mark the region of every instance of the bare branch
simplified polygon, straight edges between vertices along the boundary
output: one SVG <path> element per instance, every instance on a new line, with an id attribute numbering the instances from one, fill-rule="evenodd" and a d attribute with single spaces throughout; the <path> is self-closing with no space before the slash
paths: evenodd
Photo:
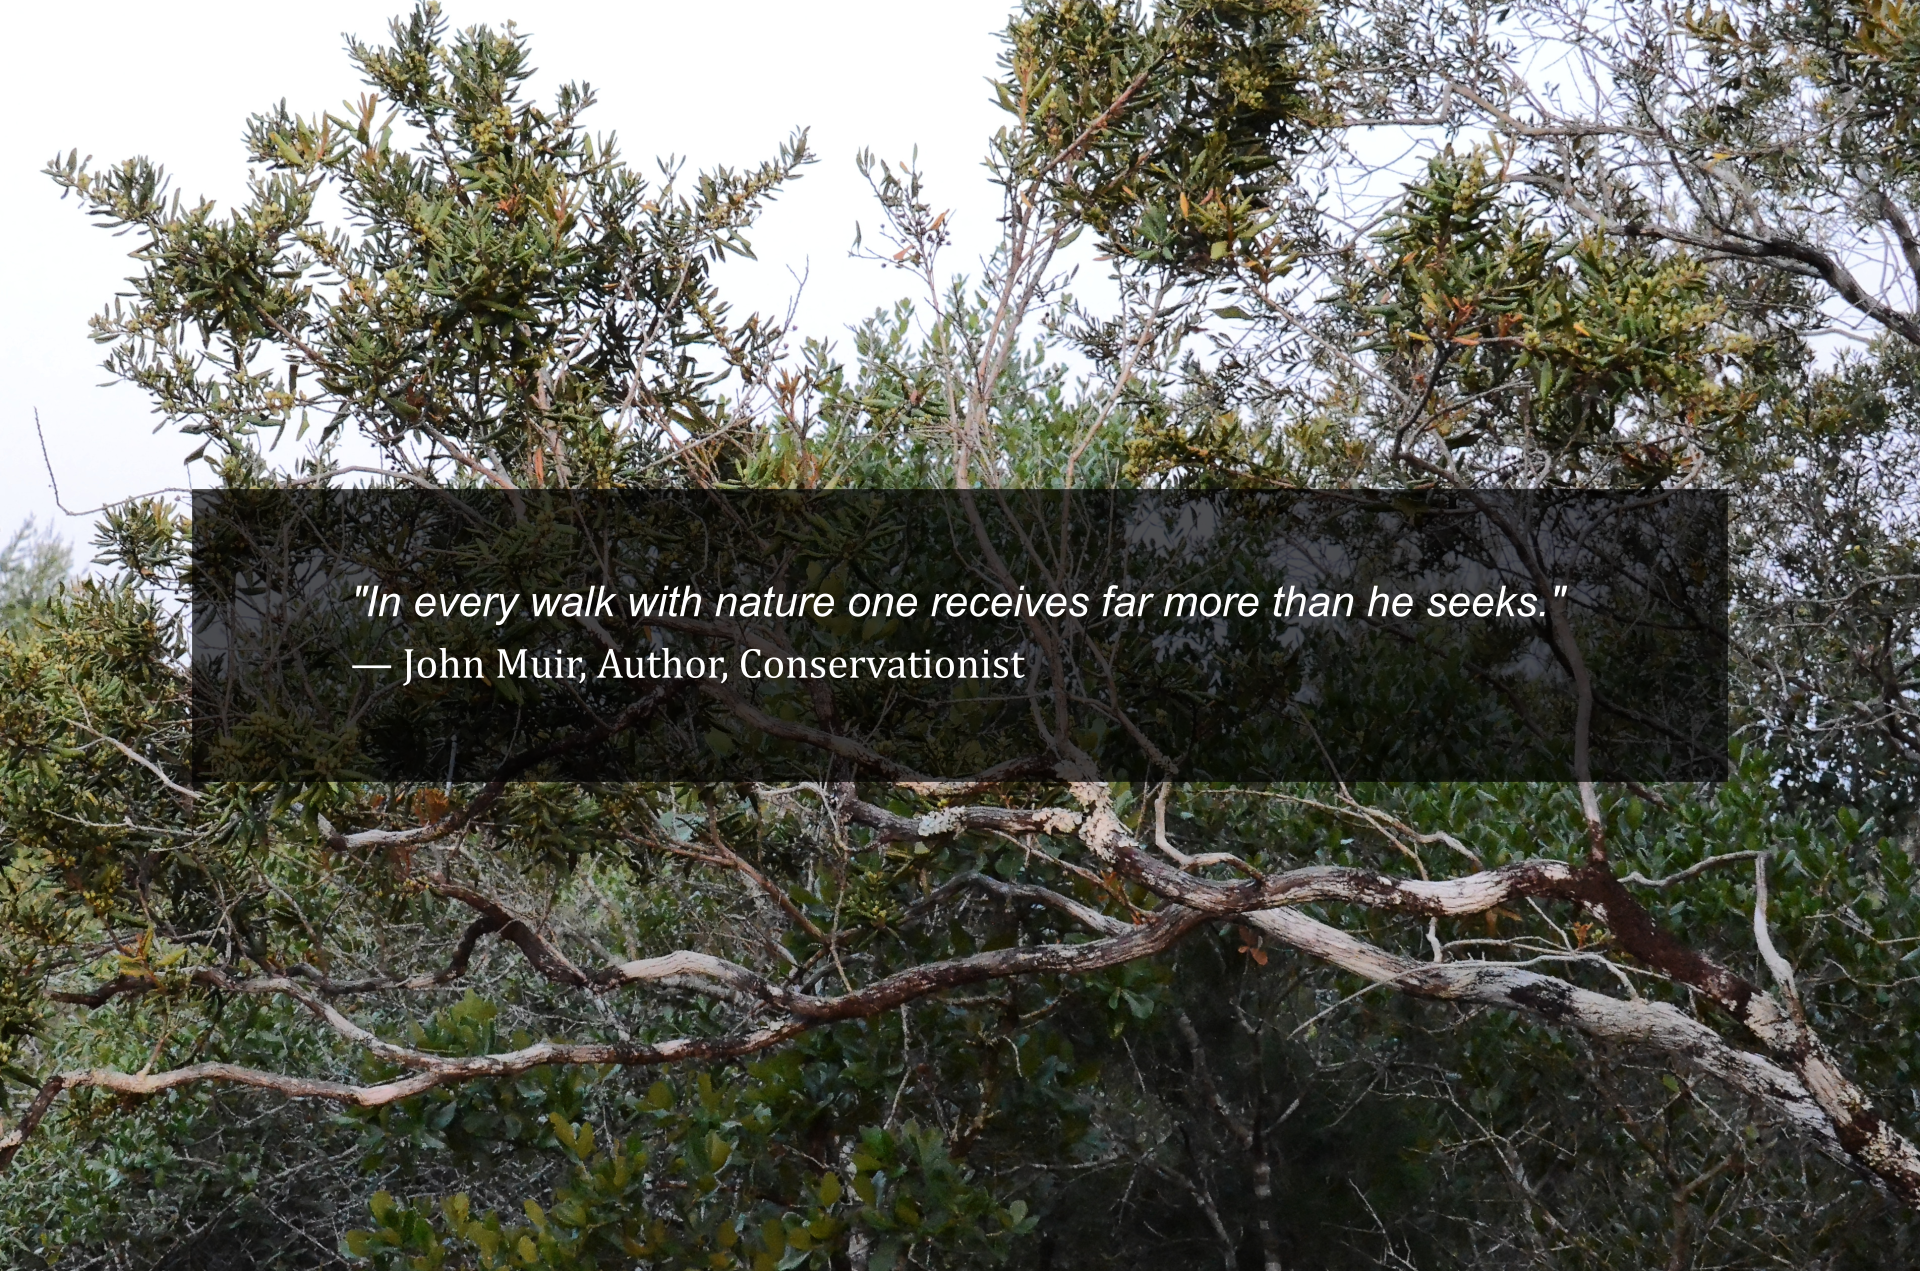
<path id="1" fill-rule="evenodd" d="M 1920 316 L 1899 310 L 1874 296 L 1838 258 L 1826 250 L 1799 239 L 1728 234 L 1707 236 L 1656 224 L 1637 222 L 1627 225 L 1626 234 L 1661 239 L 1698 248 L 1727 257 L 1802 267 L 1824 281 L 1851 306 L 1912 344 L 1920 345 Z"/>
<path id="2" fill-rule="evenodd" d="M 1012 976 L 1036 974 L 1078 974 L 1139 959 L 1167 949 L 1206 921 L 1206 915 L 1169 905 L 1144 922 L 1110 938 L 1080 944 L 1027 946 L 995 950 L 909 969 L 837 997 L 817 997 L 781 989 L 746 969 L 706 955 L 685 952 L 617 965 L 595 978 L 604 989 L 626 983 L 658 983 L 753 995 L 785 1012 L 787 1018 L 716 1038 L 683 1038 L 657 1043 L 540 1043 L 507 1053 L 448 1059 L 392 1045 L 357 1026 L 289 976 L 238 981 L 214 971 L 209 976 L 227 991 L 284 994 L 300 1001 L 341 1035 L 392 1062 L 418 1069 L 409 1077 L 363 1086 L 301 1077 L 222 1063 L 198 1064 L 157 1073 L 97 1069 L 62 1072 L 47 1081 L 19 1127 L 0 1137 L 0 1171 L 5 1169 L 61 1091 L 92 1087 L 124 1094 L 150 1094 L 203 1082 L 228 1082 L 273 1091 L 291 1098 L 313 1098 L 362 1107 L 382 1106 L 449 1083 L 508 1076 L 549 1065 L 649 1066 L 690 1060 L 711 1061 L 756 1053 L 822 1024 L 876 1015 L 945 989 Z M 573 967 L 553 965 L 549 954 L 542 969 L 557 975 Z"/>
<path id="3" fill-rule="evenodd" d="M 1759 850 L 1729 853 L 1710 857 L 1676 873 L 1657 879 L 1649 879 L 1637 871 L 1622 877 L 1620 881 L 1624 883 L 1662 889 L 1686 881 L 1722 864 L 1751 859 L 1763 858 L 1769 853 Z"/>
<path id="4" fill-rule="evenodd" d="M 173 781 L 153 762 L 116 739 L 77 721 L 67 720 L 67 725 L 90 734 L 114 747 L 124 755 L 149 771 L 169 789 L 189 802 L 195 801 L 199 796 L 196 792 Z"/>

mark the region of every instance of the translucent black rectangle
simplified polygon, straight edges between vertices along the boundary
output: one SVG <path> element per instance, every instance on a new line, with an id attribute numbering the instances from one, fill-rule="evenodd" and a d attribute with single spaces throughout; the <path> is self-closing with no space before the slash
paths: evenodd
<path id="1" fill-rule="evenodd" d="M 519 776 L 595 781 L 1092 776 L 1104 779 L 1569 779 L 1583 764 L 1599 779 L 1720 779 L 1727 768 L 1726 505 L 1719 492 L 403 491 L 213 491 L 194 498 L 194 779 L 437 781 Z"/>

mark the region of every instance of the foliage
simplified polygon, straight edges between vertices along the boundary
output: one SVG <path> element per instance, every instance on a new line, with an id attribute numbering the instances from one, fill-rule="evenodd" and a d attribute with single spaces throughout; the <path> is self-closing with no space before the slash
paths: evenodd
<path id="1" fill-rule="evenodd" d="M 721 258 L 751 253 L 743 233 L 767 201 L 810 159 L 801 133 L 758 169 L 700 174 L 686 190 L 671 167 L 653 185 L 622 162 L 612 138 L 594 138 L 578 122 L 595 98 L 587 87 L 565 84 L 549 109 L 523 99 L 530 68 L 524 36 L 478 28 L 450 36 L 437 5 L 427 3 L 393 25 L 391 46 L 348 45 L 370 88 L 352 115 L 295 116 L 283 104 L 249 120 L 250 200 L 227 215 L 169 194 L 164 170 L 142 157 L 96 172 L 74 154 L 47 169 L 104 226 L 138 234 L 133 299 L 94 320 L 95 339 L 110 346 L 109 370 L 148 392 L 167 421 L 204 440 L 209 462 L 228 484 L 256 482 L 265 474 L 264 435 L 320 428 L 313 473 L 328 471 L 327 443 L 353 428 L 415 479 L 599 486 L 648 479 L 677 436 L 707 437 L 730 419 L 719 388 L 728 375 L 754 386 L 780 333 L 757 316 L 734 323 L 710 276 Z M 329 228 L 315 218 L 322 194 L 344 205 L 353 229 Z"/>
<path id="2" fill-rule="evenodd" d="M 1039 169 L 1070 216 L 1092 228 L 1112 252 L 1175 269 L 1208 272 L 1269 255 L 1276 165 L 1314 142 L 1315 126 L 1326 118 L 1316 90 L 1317 33 L 1314 7 L 1294 0 L 1203 0 L 1163 5 L 1065 0 L 1026 6 L 1009 28 L 1003 78 L 995 86 L 1003 109 L 1019 118 L 1032 136 L 1023 166 Z"/>
<path id="3" fill-rule="evenodd" d="M 1778 405 L 1784 423 L 1754 447 L 1745 471 L 1751 483 L 1738 525 L 1750 553 L 1761 563 L 1739 596 L 1735 620 L 1757 675 L 1778 687 L 1751 700 L 1753 727 L 1781 755 L 1779 782 L 1804 797 L 1859 806 L 1907 825 L 1916 801 L 1917 705 L 1911 685 L 1916 649 L 1920 649 L 1920 526 L 1905 492 L 1914 488 L 1915 352 L 1884 340 L 1863 355 L 1845 358 L 1829 373 Z"/>
<path id="4" fill-rule="evenodd" d="M 579 1042 L 596 1057 L 448 1083 L 363 1108 L 193 1082 L 146 1095 L 67 1089 L 0 1177 L 0 1260 L 25 1267 L 909 1267 L 1888 1265 L 1914 1261 L 1912 1219 L 1765 1100 L 1674 1053 L 1580 1030 L 1548 1010 L 1395 992 L 1420 978 L 1524 968 L 1626 1011 L 1667 1011 L 1749 1058 L 1790 1066 L 1618 921 L 1624 904 L 1531 894 L 1444 917 L 1337 899 L 1288 909 L 1420 974 L 1383 983 L 1278 937 L 1253 914 L 1211 920 L 1168 951 L 1088 971 L 990 978 L 729 1052 L 775 1012 L 695 985 L 591 978 L 669 952 L 727 960 L 760 983 L 830 999 L 939 963 L 1089 946 L 1175 908 L 1084 833 L 1089 807 L 1218 890 L 1311 868 L 1430 888 L 1525 862 L 1582 868 L 1597 834 L 1622 893 L 1661 932 L 1795 1011 L 1896 1130 L 1915 1125 L 1916 1001 L 1914 351 L 1897 272 L 1862 268 L 1858 235 L 1879 230 L 1913 271 L 1915 17 L 1902 5 L 1736 3 L 1666 26 L 1657 6 L 1627 6 L 1614 27 L 1552 0 L 1509 6 L 1030 0 L 1008 25 L 989 175 L 1006 197 L 1003 244 L 968 277 L 941 272 L 950 225 L 918 171 L 865 162 L 884 220 L 861 247 L 921 290 L 858 327 L 845 351 L 730 312 L 713 271 L 809 157 L 803 133 L 758 169 L 645 181 L 584 125 L 588 89 L 528 101 L 529 47 L 513 29 L 451 32 L 430 3 L 349 52 L 372 91 L 342 116 L 266 111 L 247 126 L 250 198 L 230 213 L 172 196 L 157 164 L 54 162 L 53 179 L 136 245 L 131 299 L 95 320 L 112 372 L 142 387 L 233 488 L 340 481 L 333 443 L 355 431 L 376 447 L 376 482 L 468 486 L 1374 485 L 1723 486 L 1736 491 L 1735 773 L 1720 785 L 1598 785 L 1589 821 L 1577 782 L 1108 786 L 1000 783 L 958 796 L 869 780 L 844 788 L 297 781 L 185 789 L 187 520 L 154 500 L 113 508 L 98 531 L 104 573 L 73 582 L 58 547 L 22 528 L 0 563 L 0 1137 L 58 1072 L 170 1073 L 209 1063 L 366 1089 L 439 1064 Z M 1556 40 L 1601 66 L 1581 113 L 1511 88 Z M 1090 228 L 1119 300 L 1104 314 L 1069 295 L 1058 254 Z M 1419 161 L 1398 168 L 1368 158 L 1368 127 L 1407 129 Z M 1790 994 L 1755 943 L 1759 864 L 1771 890 L 1763 928 L 1796 974 Z M 1834 356 L 1820 332 L 1849 315 L 1871 326 L 1856 352 Z M 278 463 L 267 440 L 318 428 L 305 459 Z"/>
<path id="5" fill-rule="evenodd" d="M 38 609 L 68 575 L 71 568 L 71 549 L 51 529 L 41 530 L 31 517 L 14 532 L 0 551 L 0 630 L 17 637 L 26 635 L 33 612 Z"/>
<path id="6" fill-rule="evenodd" d="M 1008 1239 L 1033 1228 L 1023 1201 L 1001 1208 L 950 1159 L 941 1133 L 908 1120 L 896 1128 L 868 1127 L 852 1143 L 846 1157 L 847 1182 L 832 1168 L 813 1174 L 803 1156 L 785 1151 L 773 1136 L 775 1105 L 791 1101 L 781 1077 L 799 1074 L 797 1064 L 756 1066 L 743 1086 L 719 1087 L 703 1072 L 684 1095 L 657 1081 L 640 1102 L 644 1132 L 598 1148 L 593 1127 L 549 1113 L 554 1137 L 574 1162 L 570 1178 L 545 1209 L 531 1197 L 522 1203 L 526 1222 L 494 1212 L 475 1213 L 464 1193 L 403 1208 L 382 1191 L 370 1203 L 375 1226 L 346 1236 L 347 1249 L 379 1269 L 416 1267 L 542 1267 L 560 1271 L 624 1265 L 634 1257 L 659 1267 L 825 1268 L 854 1241 L 868 1249 L 869 1266 L 890 1268 L 917 1246 L 962 1255 L 976 1248 L 1003 1252 Z"/>

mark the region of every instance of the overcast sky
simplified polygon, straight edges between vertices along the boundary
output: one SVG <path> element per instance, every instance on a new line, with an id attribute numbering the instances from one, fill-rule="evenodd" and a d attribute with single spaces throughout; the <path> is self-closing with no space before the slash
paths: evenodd
<path id="1" fill-rule="evenodd" d="M 89 340 L 85 321 L 123 287 L 130 243 L 93 227 L 39 170 L 73 147 L 103 163 L 143 153 L 163 163 L 186 197 L 209 196 L 227 207 L 244 192 L 244 118 L 284 97 L 301 114 L 334 108 L 363 90 L 343 52 L 342 32 L 379 38 L 408 0 L 351 0 L 307 6 L 189 0 L 170 4 L 33 4 L 13 12 L 13 120 L 0 136 L 0 193 L 10 248 L 0 260 L 0 455 L 0 538 L 30 513 L 45 521 L 56 513 L 32 420 L 37 407 L 64 504 L 76 510 L 189 480 L 181 460 L 197 443 L 156 425 L 144 396 L 125 386 L 102 387 L 101 349 Z M 989 242 L 996 205 L 978 165 L 999 118 L 989 88 L 1009 0 L 948 0 L 936 5 L 873 0 L 588 3 L 571 0 L 446 0 L 454 25 L 516 23 L 532 37 L 542 99 L 563 79 L 587 80 L 601 95 L 587 125 L 617 132 L 629 161 L 674 152 L 694 166 L 747 165 L 769 156 L 794 126 L 809 126 L 819 162 L 776 204 L 753 239 L 760 261 L 728 265 L 724 281 L 740 306 L 780 312 L 794 288 L 792 271 L 811 271 L 798 317 L 802 330 L 831 335 L 901 293 L 906 280 L 847 257 L 856 219 L 872 225 L 874 211 L 852 161 L 861 146 L 898 160 L 917 146 L 940 203 L 955 209 L 957 265 Z M 84 544 L 92 518 L 58 518 L 66 537 Z"/>

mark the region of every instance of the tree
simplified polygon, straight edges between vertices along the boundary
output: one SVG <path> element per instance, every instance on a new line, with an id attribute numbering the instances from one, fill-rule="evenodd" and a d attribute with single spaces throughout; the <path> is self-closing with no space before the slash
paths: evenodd
<path id="1" fill-rule="evenodd" d="M 871 763 L 858 781 L 593 787 L 503 773 L 476 784 L 184 782 L 186 689 L 178 612 L 190 525 L 157 503 L 116 509 L 100 532 L 114 572 L 0 638 L 1 1198 L 23 1232 L 10 1253 L 56 1265 L 66 1247 L 205 1261 L 226 1245 L 296 1266 L 1599 1265 L 1722 1255 L 1882 1264 L 1920 1205 L 1920 1161 L 1896 1093 L 1911 1078 L 1914 907 L 1898 755 L 1913 703 L 1909 525 L 1886 484 L 1862 480 L 1834 505 L 1820 477 L 1879 447 L 1897 453 L 1908 402 L 1896 345 L 1839 366 L 1812 350 L 1806 288 L 1817 284 L 1906 340 L 1888 304 L 1878 309 L 1749 215 L 1780 216 L 1803 194 L 1836 223 L 1863 166 L 1908 129 L 1885 49 L 1905 27 L 1889 12 L 1831 57 L 1871 76 L 1842 96 L 1824 62 L 1783 60 L 1769 34 L 1786 16 L 1653 26 L 1744 62 L 1718 109 L 1636 86 L 1617 118 L 1523 120 L 1490 85 L 1514 65 L 1478 12 L 1318 10 L 1238 0 L 1152 7 L 1032 0 L 1014 17 L 998 87 L 1007 117 L 989 171 L 1005 195 L 1004 240 L 975 283 L 939 263 L 946 222 L 917 174 L 868 163 L 884 219 L 874 253 L 921 294 L 856 339 L 851 366 L 822 343 L 789 360 L 772 324 L 730 320 L 707 271 L 807 155 L 801 140 L 752 174 L 647 188 L 577 120 L 592 99 L 569 87 L 550 113 L 517 90 L 529 73 L 524 41 L 483 28 L 451 35 L 428 4 L 352 55 L 375 92 L 358 116 L 306 119 L 277 109 L 253 121 L 253 201 L 227 217 L 166 198 L 159 169 L 140 159 L 95 174 L 75 156 L 52 173 L 113 227 L 133 227 L 139 273 L 132 302 L 99 320 L 111 367 L 206 439 L 206 458 L 234 488 L 328 484 L 347 472 L 326 444 L 351 426 L 409 486 L 1352 484 L 1747 487 L 1737 708 L 1754 732 L 1720 784 L 1352 785 L 1099 782 L 1057 737 L 1051 763 L 930 783 Z M 1335 177 L 1389 178 L 1357 152 L 1359 130 L 1457 127 L 1470 108 L 1490 127 L 1481 147 L 1437 145 L 1378 216 L 1344 218 Z M 1844 108 L 1841 150 L 1784 158 L 1755 132 L 1792 90 Z M 1735 166 L 1696 155 L 1679 184 L 1705 229 L 1624 181 L 1731 129 L 1750 139 Z M 1110 313 L 1075 305 L 1061 251 L 1082 230 L 1099 238 L 1117 296 Z M 1342 1232 L 1281 1200 L 1308 1152 L 1365 1185 L 1327 1197 Z M 292 471 L 274 471 L 258 439 L 321 417 L 320 446 Z M 262 1180 L 262 1140 L 312 1169 Z M 356 219 L 330 230 L 314 217 L 329 185 Z M 1859 725 L 1827 726 L 1834 700 L 1876 703 Z M 1053 351 L 1071 344 L 1095 371 L 1070 384 Z M 141 1180 L 136 1201 L 74 1203 Z"/>
<path id="2" fill-rule="evenodd" d="M 41 530 L 30 517 L 14 532 L 0 552 L 0 628 L 14 635 L 24 634 L 32 615 L 67 576 L 71 567 L 71 551 L 51 530 Z"/>
<path id="3" fill-rule="evenodd" d="M 385 468 L 418 482 L 597 486 L 646 479 L 671 455 L 731 426 L 716 387 L 735 378 L 743 392 L 762 391 L 778 330 L 756 317 L 734 327 L 708 275 L 717 259 L 749 251 L 741 232 L 808 160 L 804 133 L 751 173 L 702 173 L 685 192 L 670 168 L 656 188 L 620 160 L 613 138 L 593 138 L 577 122 L 593 101 L 591 90 L 569 83 L 546 110 L 522 99 L 530 68 L 523 38 L 480 28 L 450 37 L 438 10 L 424 6 L 394 26 L 392 46 L 348 45 L 369 86 L 355 116 L 295 117 L 283 105 L 248 121 L 251 200 L 227 216 L 169 195 L 164 170 L 141 158 L 95 173 L 74 153 L 47 169 L 103 225 L 142 235 L 134 304 L 99 316 L 95 337 L 112 344 L 111 371 L 148 391 L 166 420 L 205 440 L 212 465 L 233 485 L 265 476 L 260 434 L 319 423 L 319 451 L 303 468 L 313 479 L 333 471 L 327 445 L 350 426 L 378 446 Z M 322 192 L 340 199 L 355 229 L 328 229 L 313 218 Z"/>

